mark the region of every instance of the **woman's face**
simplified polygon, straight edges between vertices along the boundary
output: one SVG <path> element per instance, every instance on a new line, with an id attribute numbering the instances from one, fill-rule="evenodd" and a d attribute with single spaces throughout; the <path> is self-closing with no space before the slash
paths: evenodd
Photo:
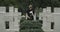
<path id="1" fill-rule="evenodd" d="M 29 5 L 29 9 L 31 10 L 32 9 L 32 5 Z"/>

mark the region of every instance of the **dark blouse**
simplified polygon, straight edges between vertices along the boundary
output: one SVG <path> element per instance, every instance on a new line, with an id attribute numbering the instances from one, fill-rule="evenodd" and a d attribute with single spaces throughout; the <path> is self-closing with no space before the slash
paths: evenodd
<path id="1" fill-rule="evenodd" d="M 34 10 L 28 10 L 27 9 L 27 13 L 29 17 L 32 16 L 34 16 L 29 12 L 33 11 L 32 12 L 34 15 Z"/>

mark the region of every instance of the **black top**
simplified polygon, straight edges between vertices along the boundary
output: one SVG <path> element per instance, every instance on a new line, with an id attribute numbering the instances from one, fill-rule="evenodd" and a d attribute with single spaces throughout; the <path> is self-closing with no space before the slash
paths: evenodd
<path id="1" fill-rule="evenodd" d="M 34 14 L 34 10 L 33 10 L 34 9 L 30 10 L 28 8 L 27 13 L 29 17 L 32 16 L 34 16 L 31 14 L 33 13 Z M 31 11 L 32 11 L 32 13 L 30 13 Z"/>

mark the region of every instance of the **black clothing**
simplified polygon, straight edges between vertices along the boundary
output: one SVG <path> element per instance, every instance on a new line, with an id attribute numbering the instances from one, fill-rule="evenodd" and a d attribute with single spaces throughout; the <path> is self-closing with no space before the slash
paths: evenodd
<path id="1" fill-rule="evenodd" d="M 33 10 L 27 10 L 27 14 L 30 18 L 30 20 L 33 20 L 33 15 L 31 14 L 33 13 L 34 15 L 34 11 Z M 29 13 L 31 12 L 32 11 L 32 13 Z"/>

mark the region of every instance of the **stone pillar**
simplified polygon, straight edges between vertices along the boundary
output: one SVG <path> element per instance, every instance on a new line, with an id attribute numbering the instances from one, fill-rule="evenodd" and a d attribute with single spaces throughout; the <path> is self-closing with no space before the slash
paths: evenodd
<path id="1" fill-rule="evenodd" d="M 6 7 L 0 7 L 0 13 L 5 13 L 6 11 Z"/>
<path id="2" fill-rule="evenodd" d="M 13 6 L 9 6 L 9 13 L 13 13 L 14 9 L 14 7 Z"/>
<path id="3" fill-rule="evenodd" d="M 51 12 L 51 7 L 46 7 L 48 8 L 44 8 L 43 11 L 43 27 L 42 27 L 45 32 L 47 32 L 51 31 L 51 15 L 52 17 Z"/>
<path id="4" fill-rule="evenodd" d="M 47 27 L 48 31 L 51 31 L 51 15 L 52 17 L 51 12 L 51 7 L 47 7 L 47 14 L 46 12 L 47 16 L 47 19 L 46 17 L 47 21 Z"/>
<path id="5" fill-rule="evenodd" d="M 5 15 L 6 7 L 1 7 L 0 5 L 0 32 L 6 32 L 5 27 L 4 17 Z"/>
<path id="6" fill-rule="evenodd" d="M 18 12 L 18 8 L 15 8 L 15 13 Z"/>
<path id="7" fill-rule="evenodd" d="M 45 32 L 47 29 L 47 22 L 46 15 L 47 17 L 46 12 L 46 8 L 43 8 L 43 24 L 42 28 Z"/>
<path id="8" fill-rule="evenodd" d="M 51 7 L 47 7 L 47 13 L 51 13 Z"/>
<path id="9" fill-rule="evenodd" d="M 13 15 L 14 7 L 13 6 L 9 6 L 9 16 L 11 17 L 10 20 L 11 18 L 10 23 L 10 29 L 13 30 L 14 24 L 13 19 Z"/>
<path id="10" fill-rule="evenodd" d="M 14 25 L 14 29 L 15 31 L 19 31 L 19 21 L 21 20 L 18 20 L 18 16 L 13 17 L 15 18 Z"/>
<path id="11" fill-rule="evenodd" d="M 19 25 L 21 17 L 21 12 L 18 13 L 18 8 L 15 8 L 14 19 L 14 30 L 18 32 L 19 32 L 20 26 L 19 28 L 20 23 Z"/>

